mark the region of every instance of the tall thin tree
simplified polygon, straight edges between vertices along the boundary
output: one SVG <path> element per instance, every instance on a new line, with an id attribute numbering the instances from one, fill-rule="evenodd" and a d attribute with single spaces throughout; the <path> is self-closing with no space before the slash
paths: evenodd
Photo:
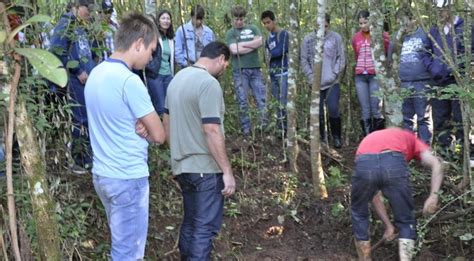
<path id="1" fill-rule="evenodd" d="M 321 150 L 321 142 L 319 129 L 320 127 L 319 115 L 320 99 L 320 92 L 322 73 L 323 47 L 325 32 L 325 17 L 327 1 L 325 0 L 318 0 L 317 19 L 317 31 L 313 72 L 314 76 L 312 86 L 310 112 L 310 141 L 312 176 L 315 197 L 325 198 L 329 197 L 327 191 L 325 184 L 324 172 L 322 167 Z"/>
<path id="2" fill-rule="evenodd" d="M 289 30 L 290 34 L 289 43 L 290 48 L 288 68 L 288 92 L 287 115 L 288 119 L 287 142 L 287 146 L 289 157 L 290 168 L 293 173 L 298 173 L 297 160 L 299 151 L 296 128 L 297 123 L 296 118 L 297 116 L 295 103 L 297 95 L 297 69 L 299 65 L 298 58 L 298 45 L 299 47 L 298 36 L 299 27 L 298 18 L 298 0 L 291 0 L 290 5 L 290 26 Z"/>

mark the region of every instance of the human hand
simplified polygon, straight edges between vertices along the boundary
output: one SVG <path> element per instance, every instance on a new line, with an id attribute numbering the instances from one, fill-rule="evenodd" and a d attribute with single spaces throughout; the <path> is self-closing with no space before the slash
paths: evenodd
<path id="1" fill-rule="evenodd" d="M 135 130 L 136 134 L 140 136 L 141 137 L 146 139 L 148 136 L 148 132 L 144 124 L 140 121 L 142 120 L 138 120 L 135 125 Z"/>
<path id="2" fill-rule="evenodd" d="M 79 76 L 77 76 L 79 80 L 81 83 L 82 84 L 84 85 L 86 83 L 88 76 L 87 72 L 83 71 Z"/>
<path id="3" fill-rule="evenodd" d="M 429 215 L 434 213 L 439 209 L 438 202 L 438 196 L 434 194 L 431 194 L 427 199 L 424 204 L 423 210 L 423 214 L 425 215 Z"/>
<path id="4" fill-rule="evenodd" d="M 224 189 L 220 192 L 226 197 L 230 196 L 235 192 L 235 188 L 236 186 L 234 177 L 231 171 L 227 173 L 224 173 L 223 177 L 224 185 Z"/>

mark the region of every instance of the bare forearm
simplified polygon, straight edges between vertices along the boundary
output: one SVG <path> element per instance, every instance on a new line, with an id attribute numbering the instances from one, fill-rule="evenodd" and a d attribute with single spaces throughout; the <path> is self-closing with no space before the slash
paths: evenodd
<path id="1" fill-rule="evenodd" d="M 386 207 L 382 201 L 381 194 L 379 191 L 374 197 L 372 201 L 373 204 L 376 212 L 386 227 L 390 225 L 391 223 L 387 213 Z"/>
<path id="2" fill-rule="evenodd" d="M 246 54 L 251 52 L 255 50 L 253 49 L 242 45 L 242 43 L 238 43 L 240 44 L 231 44 L 230 47 L 231 52 L 233 55 L 242 54 Z"/>
<path id="3" fill-rule="evenodd" d="M 222 173 L 227 173 L 231 172 L 231 169 L 229 161 L 227 155 L 226 151 L 224 138 L 223 134 L 219 131 L 211 131 L 206 133 L 207 137 L 207 143 L 210 151 L 213 157 L 222 171 L 224 172 Z"/>
<path id="4" fill-rule="evenodd" d="M 432 195 L 438 193 L 440 189 L 443 179 L 443 168 L 441 163 L 440 162 L 436 164 L 435 163 L 432 169 L 431 186 L 431 190 L 430 195 Z"/>
<path id="5" fill-rule="evenodd" d="M 262 37 L 260 36 L 256 36 L 252 41 L 242 42 L 239 43 L 239 47 L 241 45 L 247 48 L 256 49 L 262 46 L 263 42 L 262 41 Z"/>

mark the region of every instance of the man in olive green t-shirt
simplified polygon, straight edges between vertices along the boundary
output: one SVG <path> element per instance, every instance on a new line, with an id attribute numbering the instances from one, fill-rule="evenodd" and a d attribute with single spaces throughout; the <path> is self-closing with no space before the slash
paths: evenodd
<path id="1" fill-rule="evenodd" d="M 267 124 L 266 113 L 266 89 L 264 84 L 260 67 L 261 67 L 259 59 L 258 50 L 263 44 L 261 33 L 255 25 L 246 25 L 244 20 L 247 12 L 242 6 L 234 6 L 231 11 L 233 18 L 233 28 L 226 33 L 226 41 L 231 51 L 232 55 L 233 78 L 234 82 L 237 102 L 239 103 L 241 127 L 244 135 L 249 135 L 251 130 L 251 123 L 248 114 L 248 105 L 247 92 L 251 89 L 255 99 L 259 113 L 260 128 L 264 128 Z"/>
<path id="2" fill-rule="evenodd" d="M 235 182 L 226 152 L 223 128 L 224 103 L 222 89 L 216 78 L 223 74 L 227 67 L 230 56 L 230 49 L 222 42 L 211 42 L 204 48 L 198 61 L 193 65 L 179 71 L 170 83 L 165 103 L 164 125 L 171 152 L 172 170 L 181 188 L 183 198 L 184 216 L 180 232 L 179 245 L 181 260 L 211 260 L 212 241 L 219 231 L 222 223 L 224 197 L 232 195 L 235 190 Z"/>

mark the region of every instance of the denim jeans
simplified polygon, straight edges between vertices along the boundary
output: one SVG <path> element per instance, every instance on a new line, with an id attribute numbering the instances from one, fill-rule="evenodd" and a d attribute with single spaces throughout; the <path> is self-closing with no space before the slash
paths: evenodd
<path id="1" fill-rule="evenodd" d="M 80 166 L 85 166 L 85 164 L 92 164 L 92 148 L 91 148 L 88 130 L 88 124 L 87 113 L 85 103 L 84 90 L 85 86 L 81 84 L 77 77 L 73 75 L 70 75 L 69 93 L 70 97 L 70 103 L 75 104 L 71 108 L 73 116 L 72 119 L 72 137 L 71 152 L 74 163 Z"/>
<path id="2" fill-rule="evenodd" d="M 451 135 L 453 130 L 457 141 L 462 143 L 463 139 L 463 135 L 462 118 L 461 109 L 459 100 L 453 99 L 441 99 L 433 98 L 431 101 L 432 105 L 433 127 L 433 131 L 435 135 L 435 139 L 438 145 L 445 148 L 449 147 L 452 141 Z"/>
<path id="3" fill-rule="evenodd" d="M 399 231 L 399 238 L 416 239 L 416 223 L 413 211 L 414 208 L 411 185 L 409 179 L 409 171 L 403 154 L 399 152 L 385 152 L 377 154 L 364 154 L 356 156 L 356 162 L 355 173 L 352 179 L 351 206 L 352 227 L 356 240 L 363 241 L 369 240 L 368 227 L 369 229 L 369 212 L 368 206 L 377 191 L 382 191 L 383 195 L 388 199 L 394 216 L 394 223 Z"/>
<path id="4" fill-rule="evenodd" d="M 212 248 L 212 240 L 217 235 L 222 223 L 223 209 L 224 198 L 220 191 L 224 188 L 223 177 L 221 173 L 213 174 L 189 173 L 183 173 L 177 176 L 177 180 L 179 183 L 182 191 L 184 211 L 183 221 L 180 232 L 179 245 L 181 256 L 181 260 L 210 260 L 210 256 Z"/>
<path id="5" fill-rule="evenodd" d="M 430 107 L 429 100 L 427 96 L 427 92 L 428 90 L 426 86 L 429 83 L 425 81 L 417 81 L 413 82 L 402 82 L 401 87 L 406 89 L 410 91 L 411 95 L 403 100 L 402 108 L 403 120 L 403 128 L 414 132 L 414 116 L 417 115 L 417 121 L 418 137 L 422 140 L 427 144 L 431 144 L 430 120 Z"/>
<path id="6" fill-rule="evenodd" d="M 171 75 L 158 75 L 158 77 L 154 79 L 150 78 L 147 78 L 148 89 L 151 99 L 152 102 L 155 108 L 155 111 L 160 115 L 161 115 L 165 112 L 164 108 L 166 95 L 168 86 L 171 81 L 174 77 Z"/>
<path id="7" fill-rule="evenodd" d="M 327 105 L 329 117 L 332 118 L 340 118 L 339 110 L 340 88 L 340 84 L 336 84 L 331 87 L 320 92 L 319 118 L 320 122 L 320 128 L 321 138 L 324 138 L 325 131 L 326 127 L 325 114 L 325 105 Z"/>
<path id="8" fill-rule="evenodd" d="M 277 128 L 281 130 L 286 130 L 287 128 L 286 111 L 288 91 L 288 73 L 278 74 L 270 73 L 272 97 L 278 102 L 277 117 Z"/>
<path id="9" fill-rule="evenodd" d="M 251 126 L 250 119 L 248 113 L 248 100 L 247 96 L 250 89 L 251 89 L 256 102 L 259 115 L 260 126 L 264 126 L 267 124 L 266 111 L 266 89 L 263 83 L 263 80 L 260 68 L 251 68 L 249 69 L 233 69 L 233 78 L 235 87 L 236 99 L 239 105 L 241 126 L 244 134 L 248 134 L 251 130 Z"/>
<path id="10" fill-rule="evenodd" d="M 93 179 L 94 188 L 100 199 L 106 212 L 112 240 L 111 253 L 112 260 L 133 260 L 142 259 L 144 256 L 147 234 L 149 211 L 149 184 L 148 177 L 124 180 L 99 176 L 94 174 Z"/>
<path id="11" fill-rule="evenodd" d="M 380 89 L 378 81 L 375 79 L 375 75 L 370 75 L 356 75 L 355 79 L 355 83 L 357 95 L 360 103 L 361 109 L 362 119 L 367 120 L 371 118 L 375 118 L 378 119 L 382 118 L 381 110 L 382 106 L 382 102 L 379 98 L 375 96 Z"/>

